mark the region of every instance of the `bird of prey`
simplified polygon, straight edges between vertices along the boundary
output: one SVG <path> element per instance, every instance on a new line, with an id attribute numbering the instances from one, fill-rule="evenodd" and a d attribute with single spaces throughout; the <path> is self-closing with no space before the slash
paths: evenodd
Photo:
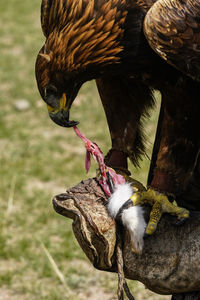
<path id="1" fill-rule="evenodd" d="M 137 166 L 141 158 L 145 153 L 145 147 L 143 129 L 143 121 L 154 104 L 153 91 L 158 89 L 162 96 L 162 103 L 147 192 L 135 193 L 131 199 L 136 206 L 147 202 L 152 205 L 150 220 L 145 230 L 147 235 L 153 233 L 163 212 L 168 212 L 176 215 L 180 221 L 189 217 L 189 211 L 185 208 L 177 207 L 171 204 L 172 200 L 176 199 L 179 205 L 193 209 L 200 208 L 200 201 L 189 202 L 191 186 L 196 186 L 198 192 L 200 187 L 199 177 L 200 167 L 199 153 L 200 145 L 200 102 L 197 98 L 200 94 L 199 74 L 200 68 L 200 3 L 196 0 L 56 0 L 43 0 L 41 8 L 41 19 L 42 27 L 46 40 L 37 57 L 36 64 L 36 77 L 39 91 L 48 108 L 49 114 L 52 120 L 59 125 L 66 127 L 74 126 L 78 123 L 69 119 L 70 108 L 81 86 L 87 81 L 95 79 L 107 119 L 112 143 L 112 147 L 107 156 L 107 164 L 117 170 L 127 173 L 127 157 L 131 160 L 133 164 Z M 131 198 L 130 189 L 125 196 Z"/>

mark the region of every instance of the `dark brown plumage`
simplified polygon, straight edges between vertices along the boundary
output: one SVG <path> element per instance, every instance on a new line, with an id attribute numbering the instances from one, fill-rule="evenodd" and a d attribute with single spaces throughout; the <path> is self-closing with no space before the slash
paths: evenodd
<path id="1" fill-rule="evenodd" d="M 144 28 L 145 34 L 150 45 L 154 50 L 158 54 L 169 63 L 196 80 L 200 80 L 200 2 L 196 0 L 158 0 L 151 8 L 148 12 L 144 24 Z"/>

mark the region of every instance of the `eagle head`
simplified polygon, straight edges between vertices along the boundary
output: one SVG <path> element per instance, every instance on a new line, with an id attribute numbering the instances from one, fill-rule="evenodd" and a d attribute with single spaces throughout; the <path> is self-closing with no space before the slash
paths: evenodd
<path id="1" fill-rule="evenodd" d="M 75 126 L 78 122 L 69 120 L 69 114 L 70 108 L 82 84 L 87 81 L 101 76 L 107 70 L 120 63 L 120 53 L 124 50 L 121 42 L 124 30 L 124 24 L 127 14 L 126 5 L 126 0 L 50 0 L 43 0 L 41 10 L 41 19 L 42 27 L 46 40 L 45 44 L 40 51 L 37 57 L 36 64 L 36 77 L 38 88 L 43 99 L 46 102 L 50 117 L 56 124 L 66 127 Z"/>

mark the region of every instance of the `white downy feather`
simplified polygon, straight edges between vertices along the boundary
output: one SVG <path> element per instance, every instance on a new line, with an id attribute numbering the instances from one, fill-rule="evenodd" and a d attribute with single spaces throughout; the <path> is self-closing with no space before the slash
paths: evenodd
<path id="1" fill-rule="evenodd" d="M 110 214 L 113 218 L 115 218 L 119 210 L 126 201 L 132 196 L 133 192 L 132 188 L 131 188 L 130 184 L 126 183 L 118 185 L 114 192 L 109 199 L 108 208 L 108 210 Z"/>
<path id="2" fill-rule="evenodd" d="M 145 231 L 146 225 L 147 225 L 144 219 L 144 217 L 143 210 L 141 206 L 133 206 L 131 207 L 123 210 L 121 217 L 122 222 L 124 226 L 128 229 L 131 237 L 131 241 L 133 249 L 133 251 L 137 253 L 141 253 L 143 248 L 144 243 L 143 238 Z M 118 185 L 115 191 L 111 196 L 109 199 L 108 208 L 108 210 L 110 214 L 114 219 L 124 203 L 130 198 L 133 193 L 133 191 L 129 183 L 125 183 L 125 184 Z"/>

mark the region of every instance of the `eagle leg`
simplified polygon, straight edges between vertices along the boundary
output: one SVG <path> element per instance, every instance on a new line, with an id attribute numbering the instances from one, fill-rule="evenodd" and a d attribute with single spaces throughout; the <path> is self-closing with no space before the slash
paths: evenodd
<path id="1" fill-rule="evenodd" d="M 146 234 L 152 234 L 155 230 L 160 219 L 163 213 L 168 213 L 177 216 L 180 224 L 189 217 L 189 211 L 185 208 L 185 203 L 181 199 L 187 191 L 187 188 L 196 165 L 199 153 L 199 144 L 200 138 L 199 133 L 194 129 L 199 127 L 199 103 L 196 99 L 196 94 L 199 90 L 199 86 L 188 78 L 182 76 L 182 81 L 173 86 L 169 86 L 168 90 L 163 89 L 162 93 L 163 109 L 161 124 L 162 124 L 159 136 L 159 145 L 154 166 L 153 175 L 149 183 L 149 187 L 146 193 L 139 194 L 134 195 L 135 199 L 135 204 L 148 203 L 152 205 L 152 210 L 149 223 L 146 229 Z M 171 198 L 175 201 L 179 197 L 178 203 L 179 207 L 170 202 Z M 182 88 L 187 86 L 187 92 Z"/>
<path id="2" fill-rule="evenodd" d="M 164 194 L 156 191 L 151 188 L 150 188 L 146 191 L 145 191 L 134 193 L 131 197 L 132 202 L 133 200 L 133 205 L 140 205 L 149 204 L 153 207 L 150 213 L 150 218 L 145 231 L 146 235 L 150 235 L 154 233 L 157 227 L 157 225 L 163 213 L 169 213 L 169 214 L 177 216 L 179 222 L 182 222 L 189 217 L 189 212 L 186 208 L 179 207 L 170 202 L 167 196 Z"/>
<path id="3" fill-rule="evenodd" d="M 101 100 L 104 108 L 111 137 L 112 147 L 106 157 L 106 164 L 117 171 L 121 171 L 130 176 L 130 173 L 126 171 L 128 167 L 127 158 L 129 157 L 132 162 L 135 166 L 139 166 L 139 161 L 145 153 L 145 146 L 142 125 L 142 116 L 147 116 L 147 110 L 153 106 L 154 102 L 152 91 L 149 87 L 134 79 L 135 78 L 116 76 L 98 78 L 96 81 Z"/>

